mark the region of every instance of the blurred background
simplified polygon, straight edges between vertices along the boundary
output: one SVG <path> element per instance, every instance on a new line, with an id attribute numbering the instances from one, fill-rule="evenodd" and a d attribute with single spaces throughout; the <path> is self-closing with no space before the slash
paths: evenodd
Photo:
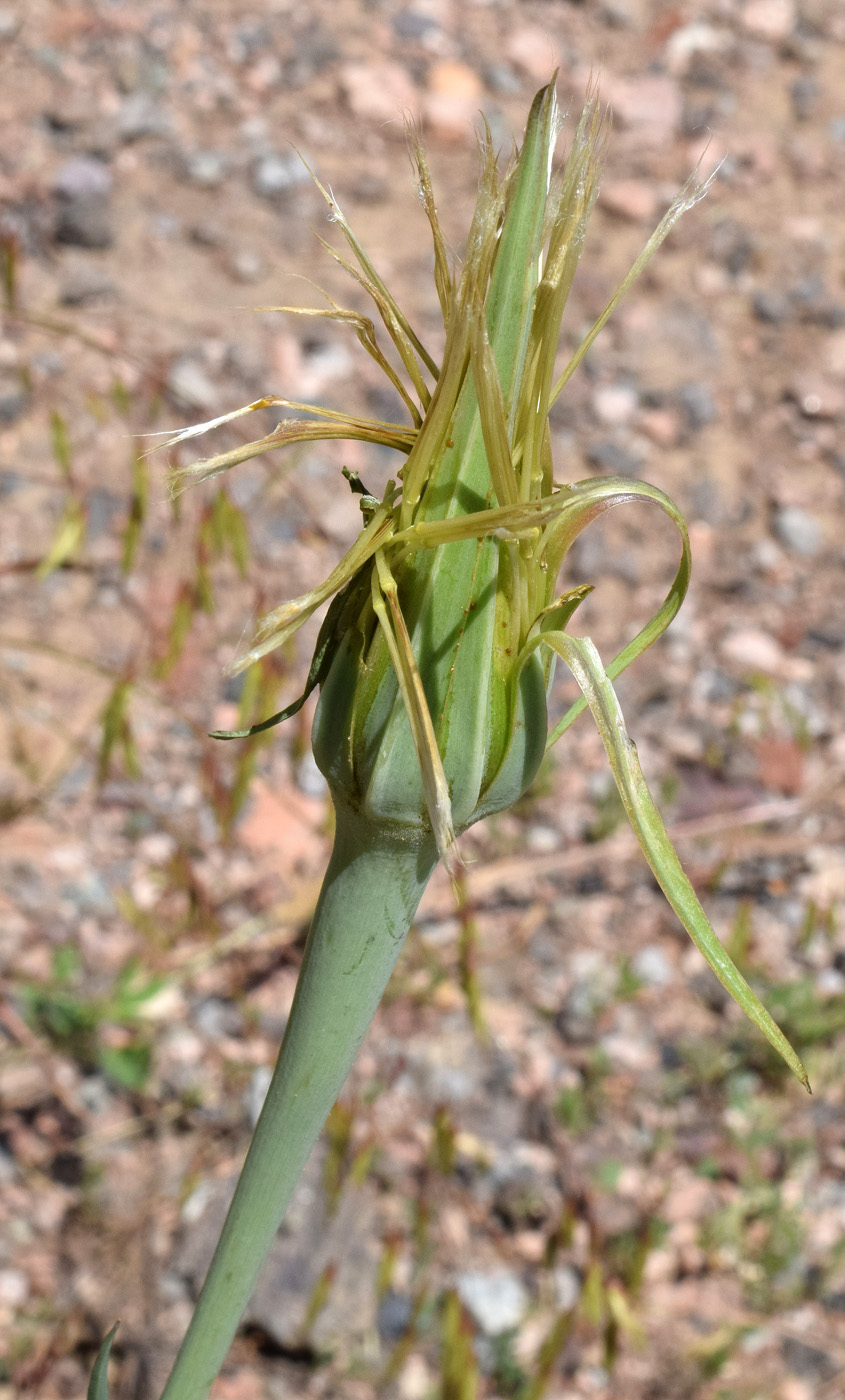
<path id="1" fill-rule="evenodd" d="M 553 411 L 556 479 L 630 473 L 668 490 L 689 518 L 696 562 L 689 600 L 670 633 L 619 685 L 624 711 L 673 835 L 717 930 L 805 1058 L 815 1093 L 810 1100 L 726 999 L 665 906 L 630 836 L 588 719 L 567 735 L 518 809 L 470 832 L 463 904 L 435 877 L 397 973 L 214 1393 L 218 1400 L 315 1396 L 533 1400 L 828 1400 L 845 1395 L 845 886 L 843 522 L 845 381 L 845 16 L 836 1 L 461 0 L 207 0 L 34 1 L 0 6 L 0 1263 L 0 1397 L 82 1398 L 95 1346 L 119 1315 L 114 1396 L 152 1397 L 186 1324 L 278 1046 L 330 838 L 330 808 L 308 746 L 310 711 L 251 744 L 214 744 L 205 731 L 260 719 L 300 693 L 315 629 L 234 684 L 222 674 L 261 612 L 324 577 L 361 522 L 342 464 L 379 491 L 397 462 L 348 442 L 262 458 L 171 503 L 165 468 L 199 453 L 148 454 L 157 433 L 213 417 L 269 392 L 402 422 L 403 408 L 346 328 L 266 309 L 324 304 L 312 281 L 343 305 L 368 312 L 361 292 L 316 241 L 335 234 L 300 153 L 331 187 L 383 277 L 434 354 L 442 345 L 428 234 L 409 168 L 402 113 L 421 123 L 445 231 L 457 258 L 473 204 L 480 109 L 505 155 L 520 136 L 532 95 L 557 66 L 562 105 L 576 115 L 592 74 L 614 116 L 605 180 L 565 323 L 562 361 L 592 321 L 699 157 L 719 179 L 655 258 Z M 569 580 L 598 585 L 576 619 L 608 658 L 643 623 L 667 588 L 678 554 L 668 521 L 638 505 L 591 529 L 572 552 Z M 218 451 L 273 427 L 268 410 L 202 441 Z M 552 708 L 560 713 L 573 689 L 560 673 Z"/>

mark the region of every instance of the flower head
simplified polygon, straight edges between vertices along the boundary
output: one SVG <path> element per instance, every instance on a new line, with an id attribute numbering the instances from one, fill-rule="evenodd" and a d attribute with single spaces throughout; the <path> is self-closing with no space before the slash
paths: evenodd
<path id="1" fill-rule="evenodd" d="M 639 481 L 614 477 L 558 485 L 554 477 L 548 412 L 629 286 L 684 211 L 700 200 L 708 185 L 690 179 L 561 373 L 555 376 L 562 321 L 596 195 L 607 127 L 594 96 L 582 111 L 563 170 L 553 178 L 552 156 L 561 125 L 552 84 L 534 99 L 521 151 L 501 175 L 488 129 L 483 132 L 478 196 L 461 268 L 454 272 L 447 257 L 424 151 L 413 138 L 412 155 L 434 246 L 434 274 L 445 330 L 445 349 L 439 363 L 429 354 L 357 239 L 331 193 L 319 185 L 352 256 L 328 249 L 369 294 L 403 370 L 397 371 L 380 348 L 373 320 L 332 303 L 325 309 L 278 308 L 347 323 L 405 402 L 409 424 L 375 421 L 271 396 L 171 438 L 183 441 L 258 408 L 276 404 L 312 416 L 287 418 L 268 436 L 173 472 L 175 492 L 277 446 L 321 438 L 351 438 L 394 448 L 404 460 L 380 500 L 366 494 L 353 473 L 349 484 L 361 494 L 362 530 L 324 584 L 268 613 L 234 671 L 243 669 L 288 640 L 321 605 L 329 603 L 302 698 L 252 730 L 217 737 L 242 737 L 293 715 L 316 686 L 322 689 L 313 731 L 314 750 L 338 810 L 390 840 L 433 847 L 448 865 L 455 859 L 455 836 L 481 817 L 511 805 L 531 783 L 545 750 L 590 706 L 633 827 L 666 895 L 717 974 L 801 1077 L 804 1072 L 788 1044 L 723 952 L 678 862 L 650 796 L 610 681 L 661 635 L 681 605 L 689 579 L 689 541 L 681 513 L 662 492 Z M 566 626 L 589 587 L 557 592 L 560 569 L 571 543 L 589 523 L 614 506 L 636 500 L 652 501 L 678 528 L 681 558 L 663 607 L 605 670 L 591 641 L 569 635 Z M 581 686 L 582 698 L 548 735 L 546 701 L 555 657 L 562 658 Z"/>

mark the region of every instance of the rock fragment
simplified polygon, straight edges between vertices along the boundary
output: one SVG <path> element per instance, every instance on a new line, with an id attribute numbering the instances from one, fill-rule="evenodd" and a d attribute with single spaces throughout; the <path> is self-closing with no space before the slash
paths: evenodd
<path id="1" fill-rule="evenodd" d="M 518 1327 L 528 1308 L 528 1295 L 519 1278 L 511 1271 L 503 1269 L 493 1273 L 467 1272 L 459 1274 L 456 1280 L 456 1288 L 460 1299 L 479 1327 L 488 1336 L 499 1336 Z"/>
<path id="2" fill-rule="evenodd" d="M 822 542 L 822 532 L 820 522 L 808 512 L 796 506 L 788 506 L 777 510 L 774 519 L 774 531 L 781 543 L 792 552 L 807 557 L 811 557 L 818 553 Z"/>
<path id="3" fill-rule="evenodd" d="M 121 142 L 129 144 L 147 137 L 164 135 L 169 129 L 169 121 L 161 105 L 160 97 L 144 91 L 137 91 L 129 94 L 123 100 L 117 115 L 116 128 L 118 138 Z"/>
<path id="4" fill-rule="evenodd" d="M 449 61 L 442 61 L 434 65 L 429 75 L 429 89 L 424 96 L 422 108 L 426 131 L 436 140 L 449 144 L 464 143 L 472 132 L 482 96 L 482 85 L 477 73 L 466 64 Z"/>
<path id="5" fill-rule="evenodd" d="M 629 130 L 645 143 L 665 144 L 679 129 L 683 110 L 680 88 L 672 77 L 662 74 L 647 74 L 637 77 L 617 77 L 609 75 L 602 85 L 602 99 L 612 107 L 615 119 L 623 129 Z"/>
<path id="6" fill-rule="evenodd" d="M 80 263 L 69 270 L 60 286 L 58 299 L 60 304 L 68 306 L 80 306 L 114 295 L 116 289 L 113 281 L 105 269 L 94 265 Z"/>
<path id="7" fill-rule="evenodd" d="M 281 153 L 271 151 L 264 154 L 258 159 L 253 172 L 253 186 L 257 194 L 270 201 L 286 195 L 295 189 L 310 183 L 311 177 L 297 152 Z"/>
<path id="8" fill-rule="evenodd" d="M 205 149 L 196 151 L 186 160 L 186 172 L 189 178 L 194 184 L 208 188 L 215 188 L 222 184 L 227 174 L 227 163 L 225 157 L 218 151 Z"/>
<path id="9" fill-rule="evenodd" d="M 219 403 L 219 392 L 200 363 L 191 357 L 185 356 L 176 360 L 171 367 L 167 381 L 167 391 L 180 406 L 190 410 L 209 412 L 216 408 Z"/>
<path id="10" fill-rule="evenodd" d="M 505 56 L 524 76 L 534 82 L 547 82 L 560 61 L 558 49 L 550 32 L 538 26 L 530 25 L 521 25 L 513 30 L 506 44 Z"/>
<path id="11" fill-rule="evenodd" d="M 656 191 L 650 182 L 638 179 L 623 179 L 604 182 L 600 191 L 599 202 L 602 207 L 617 217 L 633 223 L 653 223 L 660 206 Z"/>
<path id="12" fill-rule="evenodd" d="M 770 42 L 779 42 L 787 38 L 793 30 L 796 19 L 796 8 L 792 0 L 750 0 L 742 7 L 740 21 L 743 29 L 754 38 Z"/>
<path id="13" fill-rule="evenodd" d="M 114 238 L 111 218 L 110 199 L 113 183 L 111 172 L 103 162 L 87 156 L 77 156 L 66 161 L 59 169 L 53 181 L 53 189 L 56 199 L 55 237 L 58 242 L 87 248 L 102 249 L 110 247 Z"/>
<path id="14" fill-rule="evenodd" d="M 354 116 L 386 126 L 389 133 L 400 139 L 404 138 L 403 116 L 419 110 L 419 97 L 412 80 L 404 67 L 397 63 L 384 62 L 371 64 L 351 63 L 344 65 L 340 74 L 341 93 Z"/>
<path id="15" fill-rule="evenodd" d="M 0 369 L 0 426 L 12 423 L 24 413 L 29 401 L 29 395 L 20 377 Z"/>

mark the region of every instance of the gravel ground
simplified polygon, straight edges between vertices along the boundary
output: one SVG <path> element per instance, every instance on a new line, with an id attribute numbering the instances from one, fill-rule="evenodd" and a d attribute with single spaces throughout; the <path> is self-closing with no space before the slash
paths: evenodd
<path id="1" fill-rule="evenodd" d="M 447 236 L 458 253 L 473 200 L 478 109 L 505 150 L 521 131 L 532 93 L 558 65 L 561 101 L 575 112 L 593 74 L 615 115 L 604 182 L 564 333 L 575 344 L 698 159 L 719 178 L 658 254 L 554 410 L 557 478 L 632 473 L 668 490 L 689 518 L 696 566 L 689 600 L 670 634 L 618 686 L 630 728 L 688 869 L 717 928 L 805 1055 L 815 1093 L 808 1099 L 745 1025 L 674 922 L 620 817 L 597 737 L 580 721 L 517 810 L 472 830 L 464 908 L 435 876 L 397 973 L 214 1393 L 216 1399 L 499 1397 L 511 1400 L 832 1400 L 845 1395 L 845 797 L 842 424 L 845 419 L 845 18 L 836 0 L 719 0 L 697 5 L 372 0 L 156 3 L 33 3 L 0 6 L 0 598 L 0 1400 L 81 1398 L 97 1341 L 119 1315 L 113 1396 L 152 1398 L 182 1333 L 275 1055 L 329 842 L 325 793 L 307 752 L 308 714 L 243 754 L 204 735 L 298 692 L 314 631 L 264 670 L 256 695 L 221 678 L 253 615 L 324 576 L 357 526 L 355 499 L 337 487 L 342 463 L 383 484 L 392 462 L 354 444 L 323 444 L 241 467 L 215 510 L 210 487 L 170 504 L 150 434 L 224 412 L 269 391 L 389 418 L 402 411 L 345 329 L 266 309 L 318 303 L 310 278 L 346 306 L 364 302 L 311 234 L 333 235 L 299 151 L 332 189 L 391 288 L 435 353 L 441 343 L 427 232 L 409 173 L 402 112 L 421 122 Z M 638 507 L 594 527 L 571 552 L 571 579 L 597 583 L 578 620 L 608 656 L 645 621 L 672 577 L 677 550 L 667 521 Z M 474 1029 L 460 985 L 459 946 L 471 936 L 487 1036 Z M 250 539 L 247 575 L 234 539 Z"/>

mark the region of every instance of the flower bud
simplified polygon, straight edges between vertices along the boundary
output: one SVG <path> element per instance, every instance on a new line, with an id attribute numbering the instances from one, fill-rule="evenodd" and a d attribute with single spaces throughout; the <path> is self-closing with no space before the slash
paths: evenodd
<path id="1" fill-rule="evenodd" d="M 677 507 L 660 491 L 639 481 L 605 477 L 562 486 L 554 483 L 549 417 L 551 407 L 634 279 L 679 218 L 708 188 L 690 179 L 557 379 L 554 374 L 562 321 L 597 191 L 605 127 L 594 99 L 585 105 L 559 180 L 551 182 L 552 159 L 559 123 L 552 85 L 534 99 L 521 151 L 503 176 L 485 130 L 478 197 L 460 275 L 450 271 L 423 150 L 413 142 L 420 194 L 433 236 L 435 281 L 447 336 L 442 361 L 433 360 L 378 274 L 329 192 L 322 190 L 356 261 L 329 250 L 370 294 L 403 367 L 403 378 L 380 350 L 373 322 L 354 311 L 281 308 L 348 324 L 406 404 L 411 426 L 365 419 L 272 396 L 173 438 L 187 438 L 269 403 L 308 410 L 312 418 L 284 420 L 268 437 L 177 471 L 173 487 L 210 477 L 274 446 L 321 437 L 351 437 L 396 449 L 406 460 L 379 502 L 346 472 L 361 497 L 364 528 L 325 583 L 265 616 L 252 647 L 232 669 L 242 669 L 285 641 L 323 604 L 330 601 L 302 698 L 251 730 L 216 737 L 234 738 L 266 728 L 296 712 L 316 686 L 322 688 L 312 733 L 315 757 L 329 783 L 343 840 L 353 833 L 381 851 L 416 848 L 429 874 L 438 854 L 450 866 L 457 833 L 519 799 L 535 776 L 544 752 L 589 706 L 634 831 L 670 903 L 716 974 L 805 1083 L 803 1067 L 715 936 L 670 843 L 628 735 L 610 682 L 662 634 L 684 600 L 690 568 L 688 533 Z M 632 500 L 652 501 L 671 517 L 681 537 L 681 562 L 662 608 L 606 668 L 589 639 L 569 636 L 566 624 L 589 588 L 554 594 L 566 553 L 581 530 L 607 509 Z M 547 737 L 546 701 L 556 656 L 568 666 L 583 694 Z"/>

